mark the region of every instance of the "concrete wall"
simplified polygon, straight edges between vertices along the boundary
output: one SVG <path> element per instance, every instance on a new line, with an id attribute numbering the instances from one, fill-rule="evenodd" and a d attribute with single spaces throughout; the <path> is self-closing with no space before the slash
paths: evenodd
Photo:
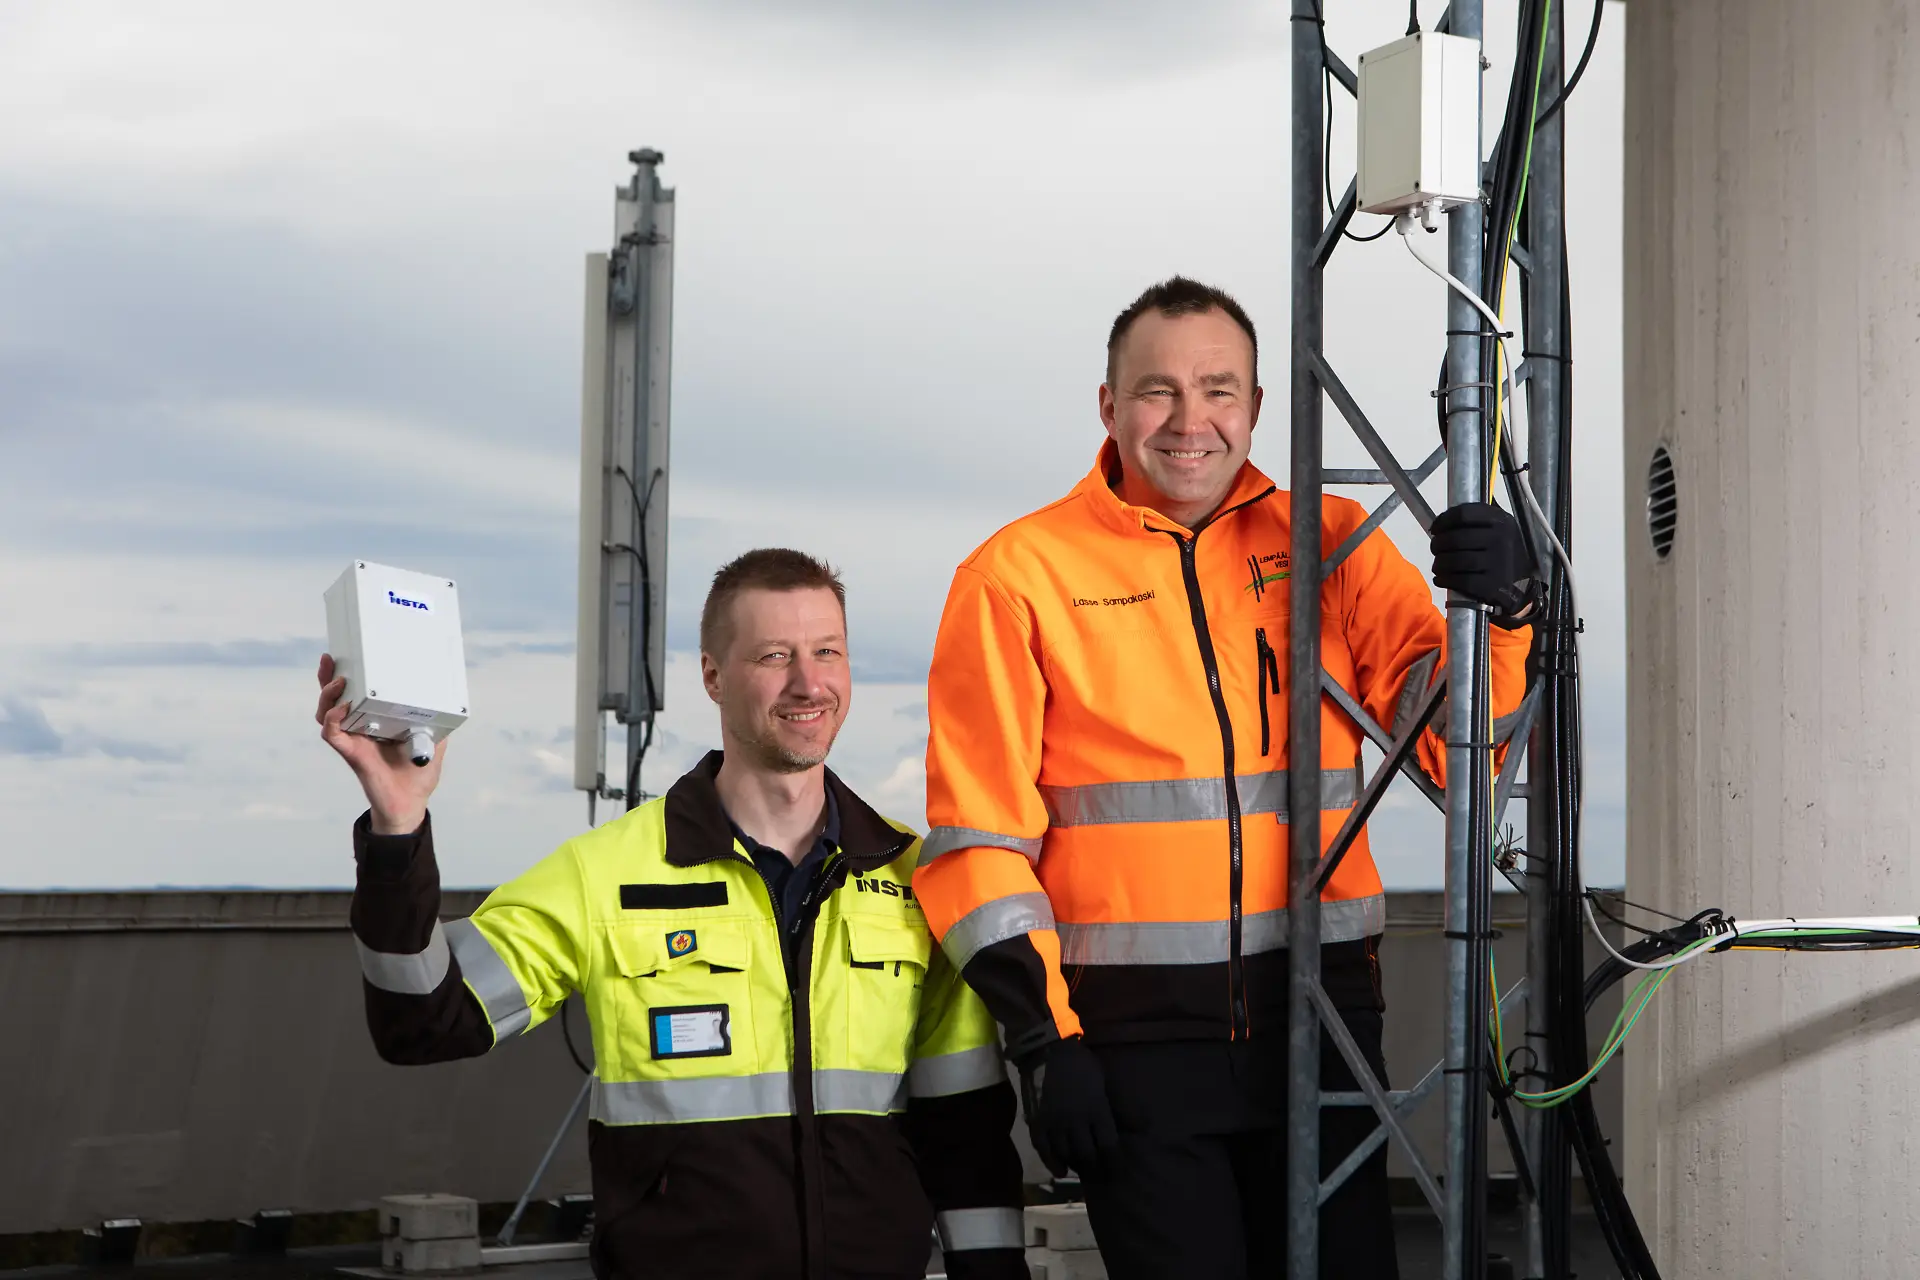
<path id="1" fill-rule="evenodd" d="M 232 1218 L 269 1206 L 311 1211 L 366 1207 L 384 1193 L 450 1189 L 491 1202 L 516 1198 L 582 1081 L 555 1025 L 478 1060 L 403 1070 L 379 1061 L 365 1031 L 360 978 L 346 919 L 346 893 L 0 895 L 0 1135 L 0 1234 L 72 1228 L 120 1215 L 162 1222 Z M 556 1163 L 549 1190 L 586 1190 L 585 1142 L 573 1142 Z M 479 894 L 448 894 L 447 914 L 470 912 Z"/>
<path id="2" fill-rule="evenodd" d="M 377 1060 L 364 1030 L 360 980 L 346 923 L 347 893 L 0 894 L 0 1136 L 0 1234 L 74 1228 L 119 1215 L 174 1222 L 238 1217 L 267 1206 L 313 1211 L 359 1208 L 395 1191 L 447 1190 L 493 1202 L 515 1198 L 582 1080 L 554 1022 L 482 1059 L 425 1068 L 393 1068 Z M 1389 1005 L 1387 1055 L 1394 1084 L 1408 1086 L 1439 1058 L 1444 1004 L 1439 895 L 1391 895 L 1382 964 Z M 1525 935 L 1517 903 L 1503 898 L 1496 909 L 1503 986 L 1521 974 Z M 566 1143 L 542 1194 L 588 1189 L 584 1139 Z M 1432 1167 L 1440 1166 L 1438 1094 L 1412 1124 Z M 1618 1130 L 1618 1099 L 1609 1080 L 1598 1094 L 1609 1132 Z M 449 892 L 445 915 L 470 912 L 480 894 Z M 1496 1134 L 1494 1168 L 1510 1167 Z M 1044 1176 L 1028 1151 L 1029 1177 Z"/>
<path id="3" fill-rule="evenodd" d="M 1748 916 L 1915 913 L 1920 684 L 1914 674 L 1920 607 L 1914 550 L 1920 542 L 1920 258 L 1914 239 L 1920 196 L 1920 4 L 1912 0 L 1634 0 L 1627 10 L 1625 450 L 1629 641 L 1628 895 L 1685 914 L 1710 905 Z M 1920 962 L 1900 953 L 1817 957 L 1740 953 L 1708 958 L 1667 983 L 1627 1074 L 1629 1187 L 1668 1275 L 1912 1276 L 1920 1229 L 1909 1200 L 1920 1164 L 1913 1085 L 1920 1068 Z M 1680 487 L 1677 538 L 1670 561 L 1656 562 L 1646 531 L 1643 481 L 1657 443 L 1671 447 Z"/>

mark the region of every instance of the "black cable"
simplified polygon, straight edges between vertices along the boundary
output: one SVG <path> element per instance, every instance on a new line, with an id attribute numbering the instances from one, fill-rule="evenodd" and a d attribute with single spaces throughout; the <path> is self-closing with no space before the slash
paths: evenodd
<path id="1" fill-rule="evenodd" d="M 1518 52 L 1508 92 L 1507 107 L 1492 158 L 1488 213 L 1483 225 L 1481 297 L 1492 306 L 1503 290 L 1508 245 L 1513 240 L 1526 186 L 1534 95 L 1541 69 L 1541 29 L 1548 16 L 1548 0 L 1536 0 L 1520 7 L 1516 47 Z M 1489 444 L 1492 462 L 1504 479 L 1510 506 L 1517 514 L 1524 508 L 1519 486 L 1523 483 L 1510 433 L 1503 433 L 1501 440 Z M 1482 381 L 1494 386 L 1493 397 L 1499 397 L 1499 363 L 1496 343 L 1482 342 Z M 1520 521 L 1531 561 L 1544 565 L 1546 556 L 1530 521 Z M 1519 400 L 1518 383 L 1512 388 L 1512 399 Z M 1519 369 L 1508 370 L 1507 377 L 1518 378 Z"/>
<path id="2" fill-rule="evenodd" d="M 1656 936 L 1659 931 L 1645 928 L 1635 925 L 1610 911 L 1599 896 L 1590 890 L 1587 895 L 1595 910 L 1609 921 L 1626 930 L 1646 936 Z"/>
<path id="3" fill-rule="evenodd" d="M 1688 918 L 1672 914 L 1663 910 L 1635 902 L 1626 898 L 1620 893 L 1614 893 L 1609 891 L 1609 895 L 1618 900 L 1624 907 L 1640 911 L 1679 923 L 1685 923 Z M 1600 890 L 1589 890 L 1589 893 L 1600 893 Z"/>
<path id="4" fill-rule="evenodd" d="M 1332 194 L 1330 153 L 1332 129 L 1331 61 L 1325 39 L 1325 30 L 1319 0 L 1314 0 L 1315 23 L 1321 47 L 1321 60 L 1323 71 L 1324 119 L 1323 150 L 1323 181 L 1326 205 L 1330 215 L 1336 211 L 1336 203 Z M 1376 241 L 1393 228 L 1394 220 L 1390 218 L 1375 232 L 1368 235 L 1358 235 L 1343 227 L 1342 234 L 1345 238 L 1360 243 Z M 1417 0 L 1413 0 L 1416 10 L 1417 23 Z"/>
<path id="5" fill-rule="evenodd" d="M 1520 6 L 1516 60 L 1509 89 L 1507 117 L 1496 141 L 1488 168 L 1487 211 L 1481 222 L 1481 279 L 1472 282 L 1490 306 L 1497 299 L 1525 179 L 1533 87 L 1539 67 L 1539 33 L 1548 0 L 1533 0 Z M 1499 403 L 1498 341 L 1479 340 L 1479 381 L 1492 390 L 1479 400 L 1476 426 L 1481 434 L 1482 455 L 1505 476 L 1510 507 L 1518 513 L 1526 509 L 1518 486 L 1524 482 L 1516 465 L 1511 437 L 1492 439 L 1492 415 Z M 1485 1121 L 1475 1120 L 1466 1125 L 1466 1162 L 1473 1189 L 1459 1263 L 1464 1275 L 1482 1275 L 1487 1254 L 1485 1199 L 1487 1146 Z M 1470 929 L 1477 937 L 1490 932 L 1491 831 L 1476 829 L 1472 834 L 1467 868 Z M 1490 968 L 1489 946 L 1475 946 L 1468 955 L 1469 1015 L 1478 1025 L 1491 1014 L 1486 989 Z M 1484 753 L 1475 753 L 1469 785 L 1477 793 L 1488 786 L 1491 761 Z M 1487 652 L 1484 639 L 1476 645 L 1475 688 L 1485 688 Z M 1536 534 L 1523 519 L 1521 525 L 1533 563 L 1542 563 L 1535 540 Z M 1444 365 L 1440 411 L 1449 409 Z"/>
<path id="6" fill-rule="evenodd" d="M 1409 9 L 1409 24 L 1405 34 L 1409 36 L 1419 34 L 1421 29 L 1419 24 L 1418 9 L 1418 0 L 1410 0 Z"/>
<path id="7" fill-rule="evenodd" d="M 1574 70 L 1556 96 L 1537 118 L 1536 127 L 1544 126 L 1562 107 L 1584 74 L 1596 47 L 1607 0 L 1595 0 L 1592 20 L 1583 51 Z"/>
<path id="8" fill-rule="evenodd" d="M 1537 1197 L 1537 1184 L 1533 1168 L 1513 1110 L 1511 1099 L 1512 1089 L 1499 1087 L 1499 1073 L 1496 1065 L 1490 1065 L 1487 1071 L 1489 1093 L 1494 1113 L 1507 1144 L 1522 1202 L 1534 1202 Z M 1486 1050 L 1490 1057 L 1494 1051 L 1489 1039 Z"/>
<path id="9" fill-rule="evenodd" d="M 1549 1080 L 1557 1088 L 1584 1074 L 1590 1062 L 1584 993 L 1585 918 L 1580 843 L 1584 764 L 1581 747 L 1577 619 L 1564 567 L 1556 561 L 1551 567 L 1547 632 L 1550 681 L 1545 692 L 1552 728 L 1553 827 L 1555 834 L 1549 986 Z M 1596 1219 L 1620 1273 L 1627 1280 L 1657 1280 L 1658 1271 L 1628 1204 L 1589 1093 L 1584 1089 L 1558 1110 L 1559 1138 L 1580 1169 Z M 1570 371 L 1561 383 L 1559 448 L 1563 460 L 1556 489 L 1555 531 L 1564 544 L 1571 544 L 1571 468 L 1563 463 L 1571 454 L 1573 420 Z M 1563 369 L 1570 370 L 1572 346 L 1569 282 L 1563 274 L 1560 285 L 1565 341 Z M 1557 1276 L 1570 1275 L 1570 1254 L 1556 1255 Z M 1569 1222 L 1562 1217 L 1562 1240 Z"/>
<path id="10" fill-rule="evenodd" d="M 585 1062 L 575 1046 L 571 1033 L 569 1014 L 573 1001 L 571 997 L 562 1002 L 561 1022 L 563 1036 L 569 1054 L 583 1074 L 592 1074 L 592 1068 Z"/>
<path id="11" fill-rule="evenodd" d="M 1506 113 L 1486 167 L 1486 213 L 1482 221 L 1482 266 L 1478 295 L 1491 307 L 1499 295 L 1524 188 L 1534 93 L 1541 52 L 1539 34 L 1547 15 L 1547 0 L 1531 0 L 1520 7 L 1516 46 L 1518 53 L 1508 89 Z M 1490 409 L 1500 396 L 1498 343 L 1481 341 L 1479 382 L 1494 390 L 1478 404 L 1485 452 L 1504 481 L 1509 505 L 1517 514 L 1524 510 L 1519 488 L 1524 481 L 1509 432 L 1492 442 Z M 1442 445 L 1448 444 L 1451 397 L 1446 359 L 1443 355 L 1435 392 L 1437 423 Z M 1531 563 L 1545 565 L 1545 550 L 1531 521 L 1522 519 L 1519 524 Z M 1518 383 L 1511 388 L 1511 398 L 1518 401 Z M 1510 378 L 1518 377 L 1518 368 L 1507 371 Z"/>
<path id="12" fill-rule="evenodd" d="M 650 711 L 641 722 L 643 737 L 638 750 L 630 762 L 623 794 L 628 802 L 629 811 L 637 805 L 640 766 L 653 741 L 654 717 Z M 608 549 L 632 555 L 639 566 L 639 585 L 644 594 L 650 584 L 646 568 L 646 559 L 643 550 L 626 543 L 609 544 Z M 650 604 L 643 593 L 642 624 L 642 636 L 650 635 Z M 643 662 L 643 674 L 651 708 L 653 688 L 650 663 Z M 633 724 L 628 724 L 629 735 L 633 732 Z"/>
<path id="13" fill-rule="evenodd" d="M 1565 569 L 1556 559 L 1550 568 L 1545 657 L 1549 683 L 1543 693 L 1551 733 L 1552 825 L 1556 839 L 1551 875 L 1548 1077 L 1556 1088 L 1577 1079 L 1591 1064 L 1585 1015 L 1597 995 L 1585 971 L 1586 902 L 1580 843 L 1584 772 L 1580 718 L 1579 623 Z M 1589 1090 L 1580 1090 L 1560 1111 L 1561 1137 L 1578 1166 L 1596 1219 L 1623 1280 L 1659 1280 L 1659 1270 L 1627 1199 Z M 1559 283 L 1563 340 L 1559 389 L 1559 466 L 1554 524 L 1556 535 L 1569 550 L 1573 542 L 1571 514 L 1573 417 L 1573 326 L 1565 228 L 1560 231 L 1562 274 Z M 1624 953 L 1635 960 L 1667 953 L 1681 944 L 1657 936 L 1629 944 Z M 1697 924 L 1681 924 L 1690 937 L 1699 936 Z M 1608 956 L 1622 974 L 1631 970 Z"/>
<path id="14" fill-rule="evenodd" d="M 1323 89 L 1326 103 L 1324 116 L 1325 126 L 1323 141 L 1323 175 L 1325 196 L 1329 214 L 1335 211 L 1335 203 L 1332 193 L 1330 155 L 1332 128 L 1331 120 L 1333 99 L 1331 91 L 1331 69 L 1326 64 L 1324 38 L 1324 29 L 1322 26 L 1323 68 Z M 1393 228 L 1395 220 L 1388 218 L 1386 222 L 1372 234 L 1358 235 L 1343 226 L 1342 235 L 1347 239 L 1361 243 L 1376 241 Z"/>
<path id="15" fill-rule="evenodd" d="M 634 502 L 637 548 L 633 549 L 638 565 L 639 580 L 636 584 L 640 600 L 640 632 L 638 642 L 642 656 L 641 665 L 647 710 L 642 724 L 642 738 L 637 751 L 631 751 L 625 791 L 626 808 L 630 811 L 640 803 L 640 776 L 643 759 L 654 738 L 654 709 L 658 702 L 650 658 L 652 628 L 650 562 L 647 552 L 646 518 L 655 488 L 664 474 L 664 468 L 655 468 L 650 477 L 646 495 L 642 497 L 632 476 L 624 467 L 617 466 L 613 469 L 626 483 Z M 635 729 L 630 722 L 627 733 L 632 734 Z"/>

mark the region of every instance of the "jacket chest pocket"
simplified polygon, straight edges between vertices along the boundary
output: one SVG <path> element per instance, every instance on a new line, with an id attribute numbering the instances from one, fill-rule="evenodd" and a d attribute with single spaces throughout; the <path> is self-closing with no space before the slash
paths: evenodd
<path id="1" fill-rule="evenodd" d="M 752 1001 L 752 942 L 738 922 L 695 921 L 682 928 L 665 928 L 653 923 L 619 923 L 606 932 L 615 974 L 608 1004 L 613 1017 L 613 1046 L 626 1070 L 649 1075 L 682 1058 L 725 1058 L 720 1074 L 736 1074 L 757 1069 Z"/>
<path id="2" fill-rule="evenodd" d="M 872 1067 L 903 1071 L 917 1020 L 921 992 L 931 954 L 932 938 L 926 929 L 912 924 L 852 915 L 845 918 L 847 944 L 846 975 L 849 1040 L 860 1058 L 875 1058 Z"/>

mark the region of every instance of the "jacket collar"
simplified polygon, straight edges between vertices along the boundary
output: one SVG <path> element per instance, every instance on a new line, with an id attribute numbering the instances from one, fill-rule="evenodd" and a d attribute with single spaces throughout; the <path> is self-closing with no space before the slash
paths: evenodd
<path id="1" fill-rule="evenodd" d="M 690 867 L 735 856 L 733 830 L 714 785 L 724 754 L 713 750 L 669 788 L 664 801 L 665 859 L 671 866 Z M 913 842 L 914 835 L 897 830 L 848 788 L 830 768 L 824 775 L 832 809 L 839 817 L 839 842 L 851 871 L 870 871 L 897 858 Z"/>
<path id="2" fill-rule="evenodd" d="M 1123 473 L 1116 443 L 1109 437 L 1102 444 L 1092 469 L 1073 490 L 1073 494 L 1081 496 L 1104 523 L 1126 532 L 1173 530 L 1190 535 L 1194 532 L 1154 509 L 1125 502 L 1113 487 Z M 1217 512 L 1215 518 L 1262 498 L 1277 490 L 1272 480 L 1250 462 L 1246 460 Z"/>

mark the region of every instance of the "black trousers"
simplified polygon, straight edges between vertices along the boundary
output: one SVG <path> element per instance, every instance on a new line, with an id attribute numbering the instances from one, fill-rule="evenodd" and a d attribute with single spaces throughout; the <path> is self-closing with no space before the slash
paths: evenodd
<path id="1" fill-rule="evenodd" d="M 1097 1046 L 1121 1139 L 1121 1159 L 1099 1179 L 1082 1180 L 1089 1216 L 1109 1274 L 1115 1280 L 1169 1280 L 1174 1277 L 1216 1280 L 1283 1280 L 1286 1274 L 1288 1053 L 1283 1034 L 1239 1042 L 1166 1042 Z M 1322 1280 L 1398 1280 L 1384 1144 L 1322 1207 L 1319 1248 Z M 1371 1108 L 1337 1107 L 1322 1110 L 1321 1167 L 1323 1178 L 1373 1130 L 1377 1122 Z M 1343 1019 L 1383 1084 L 1382 1013 L 1374 1008 L 1342 1009 Z M 1321 1081 L 1323 1089 L 1350 1090 L 1359 1087 L 1335 1046 L 1323 1031 Z"/>

